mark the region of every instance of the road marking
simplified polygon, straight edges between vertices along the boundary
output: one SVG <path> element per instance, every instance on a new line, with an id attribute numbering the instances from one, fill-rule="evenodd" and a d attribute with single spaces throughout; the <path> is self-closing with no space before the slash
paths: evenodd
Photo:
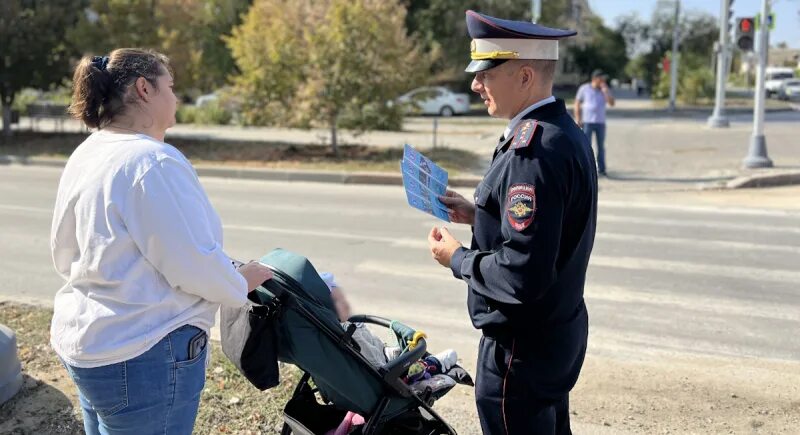
<path id="1" fill-rule="evenodd" d="M 611 200 L 599 200 L 599 208 L 601 209 L 606 207 L 611 208 L 632 209 L 676 211 L 692 213 L 701 213 L 733 215 L 788 217 L 800 216 L 800 211 L 756 208 L 701 205 L 690 205 L 659 203 L 645 202 L 630 202 Z"/>
<path id="2" fill-rule="evenodd" d="M 800 272 L 780 269 L 771 269 L 741 266 L 718 265 L 654 259 L 625 257 L 612 257 L 595 255 L 590 258 L 590 267 L 605 267 L 629 270 L 643 270 L 661 272 L 667 272 L 679 275 L 704 275 L 708 276 L 734 278 L 742 280 L 751 280 L 793 284 L 800 284 Z M 437 270 L 433 264 L 429 267 L 424 267 L 405 265 L 399 269 L 396 264 L 368 260 L 356 265 L 356 272 L 369 272 L 395 276 L 411 277 L 423 280 L 451 281 L 455 279 L 446 271 Z"/>
<path id="3" fill-rule="evenodd" d="M 592 256 L 590 260 L 590 266 L 597 267 L 606 267 L 630 270 L 646 270 L 679 274 L 701 275 L 732 278 L 762 282 L 765 281 L 792 284 L 800 284 L 800 272 L 792 270 L 759 268 L 738 265 L 734 266 L 729 265 L 701 264 L 694 262 L 677 261 L 627 257 Z"/>
<path id="4" fill-rule="evenodd" d="M 598 221 L 602 222 L 625 223 L 647 225 L 656 225 L 668 227 L 693 227 L 739 231 L 744 233 L 753 232 L 761 232 L 776 233 L 780 232 L 796 234 L 800 234 L 800 223 L 796 226 L 767 225 L 743 224 L 724 222 L 715 222 L 687 219 L 678 219 L 646 218 L 605 214 L 599 214 Z"/>
<path id="5" fill-rule="evenodd" d="M 53 209 L 49 208 L 33 207 L 14 205 L 6 204 L 0 204 L 0 209 L 4 210 L 15 211 L 23 211 L 27 212 L 51 214 L 53 213 Z"/>
<path id="6" fill-rule="evenodd" d="M 366 260 L 355 266 L 355 273 L 376 273 L 391 276 L 416 278 L 422 280 L 433 280 L 453 283 L 458 282 L 449 271 L 432 262 L 430 266 L 424 267 L 418 266 L 404 265 L 401 267 L 394 263 L 389 263 L 371 260 Z"/>
<path id="7" fill-rule="evenodd" d="M 678 246 L 685 245 L 694 249 L 710 247 L 724 249 L 750 251 L 754 250 L 779 252 L 800 255 L 800 247 L 789 245 L 763 244 L 733 241 L 709 239 L 697 239 L 630 234 L 603 232 L 597 232 L 595 237 L 599 240 L 620 241 L 659 244 Z"/>
<path id="8" fill-rule="evenodd" d="M 683 310 L 705 312 L 717 315 L 732 315 L 748 317 L 760 317 L 771 319 L 800 322 L 800 310 L 791 305 L 769 302 L 713 297 L 687 293 L 657 293 L 623 286 L 603 285 L 594 285 L 589 282 L 586 286 L 585 296 L 588 301 L 600 301 L 652 305 L 659 306 L 658 310 L 668 310 L 672 308 Z"/>
<path id="9" fill-rule="evenodd" d="M 710 247 L 724 249 L 746 250 L 751 251 L 755 250 L 779 252 L 790 254 L 800 254 L 800 247 L 788 245 L 765 244 L 709 239 L 696 239 L 602 232 L 597 232 L 597 240 L 626 241 L 644 243 L 663 244 L 677 246 L 699 246 L 705 248 Z M 428 249 L 428 243 L 421 233 L 419 239 L 373 236 L 341 232 L 318 230 L 283 228 L 253 225 L 224 224 L 223 228 L 236 231 L 248 231 L 278 234 L 309 236 L 386 244 L 392 247 L 420 249 Z M 0 204 L 0 210 L 30 212 L 39 214 L 52 215 L 52 210 L 47 208 Z M 462 237 L 466 241 L 468 237 Z"/>

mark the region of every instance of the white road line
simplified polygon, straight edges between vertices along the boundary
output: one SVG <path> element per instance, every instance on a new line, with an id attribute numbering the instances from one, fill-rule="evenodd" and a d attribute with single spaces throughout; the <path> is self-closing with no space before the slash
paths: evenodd
<path id="1" fill-rule="evenodd" d="M 800 284 L 800 272 L 793 270 L 759 268 L 738 265 L 734 266 L 730 265 L 702 264 L 691 262 L 625 257 L 592 256 L 590 260 L 590 266 L 597 267 L 606 267 L 630 270 L 645 270 L 678 274 L 701 275 L 732 278 L 747 280 L 763 281 L 792 284 Z"/>
<path id="2" fill-rule="evenodd" d="M 739 207 L 700 205 L 688 205 L 646 202 L 631 202 L 612 200 L 599 200 L 599 209 L 607 208 L 655 210 L 675 211 L 691 213 L 699 213 L 737 215 L 764 216 L 785 217 L 800 217 L 800 211 Z"/>
<path id="3" fill-rule="evenodd" d="M 800 255 L 800 247 L 791 245 L 761 244 L 744 242 L 708 239 L 696 239 L 603 232 L 597 232 L 597 240 L 625 241 L 641 243 L 663 244 L 675 246 L 700 246 L 704 248 L 710 247 L 724 249 L 754 251 L 752 250 L 769 251 Z M 223 228 L 239 231 L 248 231 L 279 234 L 309 236 L 358 241 L 365 241 L 384 244 L 394 247 L 424 249 L 428 247 L 427 242 L 421 235 L 419 239 L 372 236 L 360 234 L 321 230 L 284 228 L 254 225 L 224 224 Z M 47 208 L 0 204 L 0 210 L 27 212 L 48 215 L 52 215 L 52 210 Z M 464 241 L 468 240 L 466 231 L 459 231 Z M 429 228 L 430 223 L 424 225 Z"/>
<path id="4" fill-rule="evenodd" d="M 800 246 L 750 243 L 734 241 L 707 239 L 695 239 L 675 237 L 670 237 L 630 234 L 603 232 L 597 232 L 595 237 L 599 240 L 634 242 L 638 243 L 661 244 L 675 246 L 688 246 L 700 248 L 716 248 L 726 250 L 731 250 L 752 251 L 756 250 L 763 251 L 770 251 L 800 255 Z"/>
<path id="5" fill-rule="evenodd" d="M 15 205 L 7 204 L 0 204 L 0 209 L 4 210 L 15 211 L 22 211 L 27 212 L 38 213 L 53 214 L 53 208 L 32 207 Z"/>
<path id="6" fill-rule="evenodd" d="M 653 225 L 668 227 L 693 227 L 729 230 L 745 232 L 754 232 L 783 233 L 800 234 L 800 222 L 795 226 L 768 225 L 742 224 L 723 222 L 716 222 L 704 220 L 650 218 L 604 214 L 598 215 L 598 222 L 625 223 L 630 224 Z"/>
<path id="7" fill-rule="evenodd" d="M 741 266 L 716 265 L 677 261 L 624 257 L 592 256 L 590 260 L 590 267 L 607 267 L 628 270 L 640 270 L 662 272 L 667 272 L 680 275 L 684 274 L 734 278 L 742 280 L 751 280 L 793 284 L 800 284 L 800 272 L 780 269 L 771 269 Z M 452 281 L 452 276 L 444 271 L 437 270 L 436 266 L 424 267 L 405 266 L 398 269 L 397 264 L 368 260 L 356 265 L 356 272 L 369 272 L 395 276 L 411 277 L 424 280 Z"/>
<path id="8" fill-rule="evenodd" d="M 637 304 L 637 308 L 642 305 L 650 305 L 659 306 L 658 310 L 664 310 L 669 311 L 673 308 L 710 313 L 714 315 L 732 315 L 750 317 L 762 317 L 772 319 L 800 322 L 800 310 L 793 306 L 768 302 L 754 302 L 750 300 L 736 300 L 729 298 L 708 297 L 700 295 L 683 293 L 679 294 L 654 293 L 623 286 L 594 285 L 589 281 L 586 286 L 585 294 L 587 301 L 600 301 L 630 303 Z"/>

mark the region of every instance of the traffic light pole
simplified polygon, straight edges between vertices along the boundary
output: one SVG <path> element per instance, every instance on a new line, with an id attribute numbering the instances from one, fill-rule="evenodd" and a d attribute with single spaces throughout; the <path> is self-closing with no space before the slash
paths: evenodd
<path id="1" fill-rule="evenodd" d="M 757 51 L 758 55 L 758 66 L 756 74 L 755 104 L 754 108 L 753 127 L 753 132 L 747 157 L 743 161 L 744 168 L 758 168 L 773 167 L 773 162 L 768 158 L 766 140 L 764 134 L 765 90 L 765 78 L 768 50 L 768 42 L 769 26 L 767 22 L 770 8 L 769 0 L 762 0 L 761 16 L 758 31 Z"/>
<path id="2" fill-rule="evenodd" d="M 725 113 L 725 88 L 727 80 L 728 66 L 728 59 L 730 55 L 730 46 L 728 42 L 729 31 L 728 26 L 730 18 L 729 15 L 730 10 L 729 5 L 730 0 L 721 0 L 719 48 L 717 55 L 717 68 L 716 87 L 715 104 L 713 112 L 708 121 L 708 126 L 712 128 L 720 128 L 729 127 L 729 121 Z"/>
<path id="3" fill-rule="evenodd" d="M 678 73 L 679 49 L 680 27 L 680 6 L 681 0 L 676 0 L 675 7 L 675 11 L 672 46 L 672 57 L 670 61 L 670 81 L 669 110 L 674 113 L 676 107 L 676 103 L 678 79 L 677 75 Z"/>
<path id="4" fill-rule="evenodd" d="M 532 20 L 533 23 L 537 23 L 539 20 L 541 16 L 541 1 L 543 0 L 531 0 L 531 4 Z"/>

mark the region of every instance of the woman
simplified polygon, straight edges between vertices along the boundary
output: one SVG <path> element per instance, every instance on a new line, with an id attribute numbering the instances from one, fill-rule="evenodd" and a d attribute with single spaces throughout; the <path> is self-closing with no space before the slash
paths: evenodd
<path id="1" fill-rule="evenodd" d="M 51 247 L 55 267 L 67 283 L 56 293 L 50 341 L 78 388 L 87 434 L 191 434 L 205 378 L 206 338 L 219 305 L 242 306 L 248 293 L 272 276 L 266 267 L 252 262 L 236 269 L 222 249 L 222 226 L 191 165 L 177 149 L 163 142 L 166 130 L 175 124 L 176 99 L 168 59 L 157 52 L 119 48 L 106 57 L 83 58 L 75 72 L 70 114 L 95 130 L 70 156 L 60 180 L 51 233 Z"/>

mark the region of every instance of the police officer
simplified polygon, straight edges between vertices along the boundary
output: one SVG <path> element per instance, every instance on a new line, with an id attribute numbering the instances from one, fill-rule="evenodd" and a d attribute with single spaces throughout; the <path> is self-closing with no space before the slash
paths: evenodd
<path id="1" fill-rule="evenodd" d="M 587 343 L 588 320 L 583 294 L 586 271 L 595 236 L 597 193 L 597 176 L 594 157 L 585 135 L 568 114 L 563 101 L 552 97 L 552 84 L 558 52 L 558 40 L 576 32 L 553 29 L 525 22 L 502 20 L 467 10 L 467 26 L 472 39 L 471 62 L 465 71 L 476 74 L 471 89 L 480 95 L 492 116 L 511 120 L 496 147 L 491 165 L 475 192 L 474 204 L 451 190 L 441 200 L 449 208 L 451 221 L 473 226 L 472 246 L 467 250 L 444 228 L 433 228 L 428 238 L 433 257 L 468 285 L 468 306 L 473 325 L 482 331 L 477 365 L 476 400 L 483 433 L 495 435 L 570 434 L 568 395 L 577 380 L 583 362 Z"/>

